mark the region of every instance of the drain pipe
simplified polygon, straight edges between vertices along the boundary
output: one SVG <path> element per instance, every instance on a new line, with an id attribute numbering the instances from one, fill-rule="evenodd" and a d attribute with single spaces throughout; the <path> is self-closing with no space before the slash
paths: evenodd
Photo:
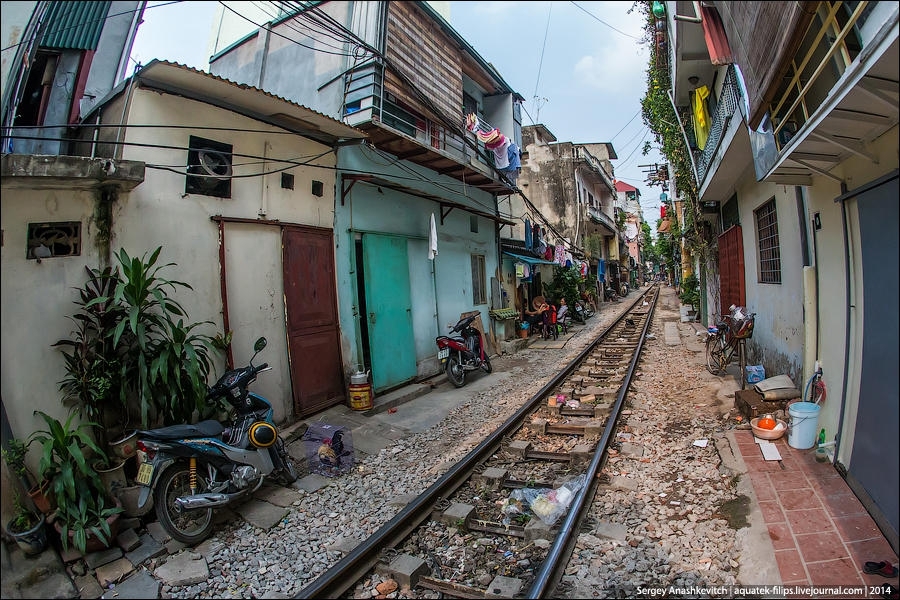
<path id="1" fill-rule="evenodd" d="M 847 388 L 849 373 L 850 338 L 851 316 L 851 292 L 850 259 L 849 238 L 846 205 L 846 199 L 839 199 L 841 206 L 842 227 L 844 251 L 845 269 L 845 330 L 844 361 L 842 379 L 842 393 L 843 399 L 840 404 L 839 419 L 835 438 L 834 463 L 838 463 L 838 457 L 841 447 L 841 441 L 847 401 Z M 841 181 L 841 198 L 848 192 L 846 183 Z"/>

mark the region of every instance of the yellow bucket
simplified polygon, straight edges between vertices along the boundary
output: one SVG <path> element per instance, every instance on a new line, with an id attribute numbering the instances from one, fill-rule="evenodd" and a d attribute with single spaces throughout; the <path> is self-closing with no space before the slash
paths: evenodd
<path id="1" fill-rule="evenodd" d="M 349 387 L 350 407 L 354 410 L 368 410 L 373 408 L 373 394 L 371 384 L 367 383 L 359 384 L 350 383 Z"/>

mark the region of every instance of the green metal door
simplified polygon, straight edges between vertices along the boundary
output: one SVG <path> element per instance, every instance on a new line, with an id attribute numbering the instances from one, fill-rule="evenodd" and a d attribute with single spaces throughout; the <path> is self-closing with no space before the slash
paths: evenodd
<path id="1" fill-rule="evenodd" d="M 392 388 L 415 378 L 417 371 L 412 319 L 407 240 L 401 237 L 372 234 L 363 234 L 363 252 L 366 314 L 373 387 L 375 391 Z"/>

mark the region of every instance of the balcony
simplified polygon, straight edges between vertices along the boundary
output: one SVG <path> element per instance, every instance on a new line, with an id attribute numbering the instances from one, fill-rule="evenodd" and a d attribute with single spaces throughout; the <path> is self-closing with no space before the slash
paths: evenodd
<path id="1" fill-rule="evenodd" d="M 458 126 L 441 122 L 425 116 L 383 89 L 383 66 L 374 61 L 353 70 L 347 74 L 347 92 L 345 97 L 344 122 L 367 133 L 371 142 L 379 149 L 416 164 L 493 194 L 513 194 L 516 187 L 493 171 L 493 153 L 486 150 L 474 135 L 465 130 L 463 123 L 465 118 L 461 113 L 456 117 L 459 121 Z"/>
<path id="2" fill-rule="evenodd" d="M 613 194 L 615 193 L 615 188 L 614 184 L 604 168 L 601 162 L 583 147 L 577 145 L 574 147 L 575 153 L 575 160 L 582 162 L 597 174 L 610 189 Z"/>
<path id="3" fill-rule="evenodd" d="M 603 227 L 608 230 L 608 236 L 616 235 L 617 227 L 613 219 L 606 214 L 598 207 L 588 206 L 588 215 L 591 221 Z"/>
<path id="4" fill-rule="evenodd" d="M 728 67 L 721 94 L 717 100 L 717 104 L 704 150 L 693 150 L 697 171 L 698 186 L 702 187 L 726 131 L 727 126 L 742 100 L 743 96 L 737 79 L 733 65 Z"/>

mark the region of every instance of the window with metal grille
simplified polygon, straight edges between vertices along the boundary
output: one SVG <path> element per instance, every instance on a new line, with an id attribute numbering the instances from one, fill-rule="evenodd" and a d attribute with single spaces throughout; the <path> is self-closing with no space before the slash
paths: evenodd
<path id="1" fill-rule="evenodd" d="M 54 257 L 77 256 L 81 254 L 81 222 L 52 222 L 50 223 L 29 223 L 27 233 L 27 244 L 26 259 L 39 259 Z"/>
<path id="2" fill-rule="evenodd" d="M 487 303 L 486 275 L 485 270 L 485 259 L 484 255 L 476 255 L 471 255 L 472 275 L 473 299 L 473 304 L 478 305 Z"/>
<path id="3" fill-rule="evenodd" d="M 773 198 L 762 206 L 754 211 L 756 222 L 759 257 L 759 283 L 781 283 L 780 249 L 779 242 L 775 199 Z"/>

